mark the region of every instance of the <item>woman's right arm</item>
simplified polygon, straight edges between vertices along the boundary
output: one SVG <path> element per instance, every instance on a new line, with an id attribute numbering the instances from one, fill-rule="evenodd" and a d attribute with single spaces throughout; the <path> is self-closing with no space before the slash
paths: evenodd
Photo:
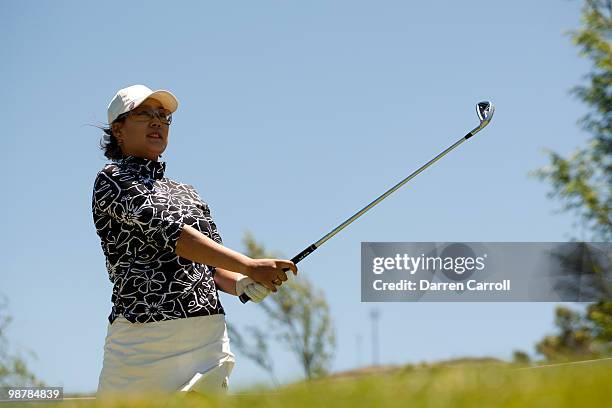
<path id="1" fill-rule="evenodd" d="M 181 234 L 176 244 L 176 254 L 182 257 L 198 263 L 209 265 L 232 271 L 241 273 L 249 277 L 255 281 L 265 286 L 272 291 L 276 292 L 276 286 L 271 282 L 278 279 L 286 282 L 287 278 L 283 268 L 291 269 L 297 275 L 297 268 L 293 262 L 287 260 L 269 259 L 253 259 L 236 251 L 219 244 L 191 226 L 185 224 L 182 229 Z"/>

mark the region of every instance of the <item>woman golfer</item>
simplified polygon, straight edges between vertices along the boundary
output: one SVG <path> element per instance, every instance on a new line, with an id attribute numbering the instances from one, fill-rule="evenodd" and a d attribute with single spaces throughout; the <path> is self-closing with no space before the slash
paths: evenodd
<path id="1" fill-rule="evenodd" d="M 104 128 L 104 155 L 113 162 L 105 165 L 95 179 L 92 200 L 93 219 L 106 261 L 107 270 L 112 284 L 112 310 L 109 316 L 103 363 L 98 389 L 98 394 L 187 391 L 210 392 L 226 391 L 235 356 L 230 350 L 223 307 L 218 296 L 218 289 L 236 296 L 246 293 L 253 301 L 259 302 L 288 278 L 282 268 L 288 268 L 297 274 L 297 267 L 289 260 L 253 259 L 224 246 L 207 204 L 200 197 L 194 187 L 165 177 L 166 163 L 158 160 L 167 147 L 172 114 L 178 108 L 178 101 L 170 92 L 163 90 L 154 91 L 142 85 L 134 85 L 118 91 L 108 106 L 108 128 Z"/>

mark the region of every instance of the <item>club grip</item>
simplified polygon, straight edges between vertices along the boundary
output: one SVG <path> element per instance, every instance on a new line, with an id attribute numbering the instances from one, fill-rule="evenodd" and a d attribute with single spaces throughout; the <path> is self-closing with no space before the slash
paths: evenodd
<path id="1" fill-rule="evenodd" d="M 297 255 L 292 258 L 291 261 L 295 264 L 296 264 L 313 252 L 318 248 L 315 244 L 312 244 Z M 240 301 L 244 304 L 251 300 L 250 299 L 246 293 L 244 293 L 239 296 Z M 283 271 L 286 273 L 291 270 L 288 268 L 283 268 Z"/>
<path id="2" fill-rule="evenodd" d="M 244 304 L 250 301 L 251 300 L 246 293 L 243 293 L 243 294 L 239 296 L 240 301 Z M 283 268 L 282 270 L 286 273 L 290 271 L 290 269 L 288 268 Z"/>

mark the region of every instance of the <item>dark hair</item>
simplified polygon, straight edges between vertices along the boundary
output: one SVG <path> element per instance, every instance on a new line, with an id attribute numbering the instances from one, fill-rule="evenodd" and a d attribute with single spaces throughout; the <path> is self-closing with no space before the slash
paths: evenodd
<path id="1" fill-rule="evenodd" d="M 123 152 L 117 141 L 117 140 L 112 131 L 112 123 L 105 126 L 95 126 L 103 131 L 105 135 L 103 137 L 100 143 L 100 149 L 103 150 L 104 154 L 107 159 L 114 160 L 118 160 L 124 157 Z M 113 123 L 123 123 L 127 116 L 127 112 L 118 116 Z M 159 158 L 163 157 L 160 153 Z"/>
<path id="2" fill-rule="evenodd" d="M 114 160 L 118 160 L 123 158 L 123 153 L 121 148 L 118 143 L 116 138 L 113 133 L 112 128 L 112 123 L 104 126 L 96 126 L 104 132 L 104 135 L 100 142 L 100 149 L 103 150 L 104 154 L 107 159 Z M 113 123 L 123 123 L 126 117 L 125 115 L 120 115 Z"/>

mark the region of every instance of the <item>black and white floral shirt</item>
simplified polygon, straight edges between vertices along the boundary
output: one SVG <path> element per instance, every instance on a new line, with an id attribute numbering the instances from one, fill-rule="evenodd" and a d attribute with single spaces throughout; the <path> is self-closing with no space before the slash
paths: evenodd
<path id="1" fill-rule="evenodd" d="M 106 165 L 97 175 L 94 185 L 92 200 L 93 219 L 106 261 L 109 278 L 113 285 L 112 298 L 113 307 L 108 319 L 111 324 L 117 316 L 122 315 L 132 323 L 142 323 L 205 315 L 224 314 L 213 277 L 215 267 L 197 263 L 179 256 L 174 251 L 184 225 L 189 225 L 221 244 L 222 240 L 211 217 L 209 208 L 191 185 L 179 183 L 164 176 L 167 163 L 134 156 L 128 156 Z"/>

